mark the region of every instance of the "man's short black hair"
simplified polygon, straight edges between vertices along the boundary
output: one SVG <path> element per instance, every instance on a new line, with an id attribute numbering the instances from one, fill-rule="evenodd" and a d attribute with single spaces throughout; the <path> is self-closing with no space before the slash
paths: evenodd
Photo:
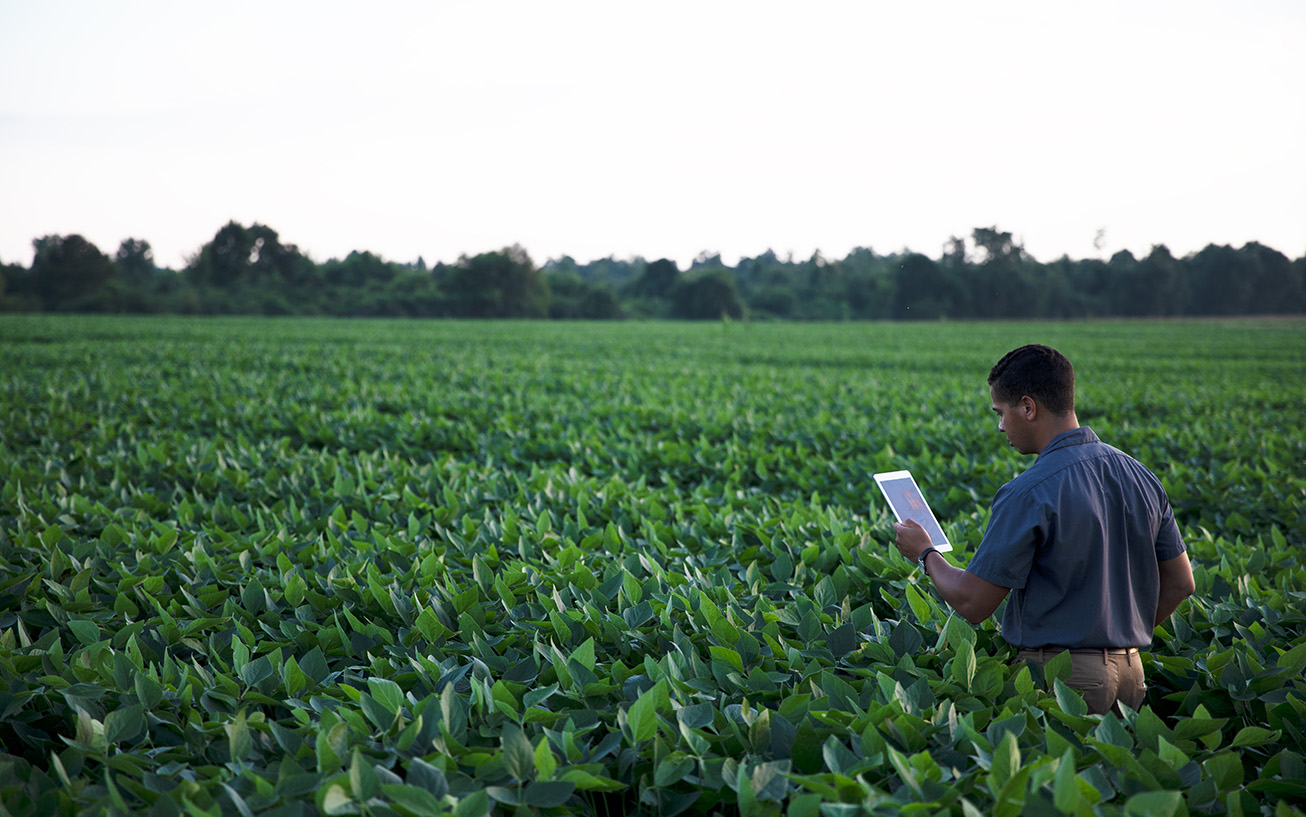
<path id="1" fill-rule="evenodd" d="M 1010 405 L 1015 403 L 1025 396 L 1029 396 L 1055 415 L 1064 416 L 1074 410 L 1074 372 L 1070 361 L 1058 351 L 1047 346 L 1031 344 L 1016 349 L 1008 353 L 993 366 L 988 378 L 988 384 L 992 387 L 994 396 Z"/>

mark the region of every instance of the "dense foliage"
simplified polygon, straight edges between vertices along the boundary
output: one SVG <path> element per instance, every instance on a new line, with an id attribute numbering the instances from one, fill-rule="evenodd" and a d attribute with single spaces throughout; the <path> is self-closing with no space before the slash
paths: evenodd
<path id="1" fill-rule="evenodd" d="M 5 316 L 0 325 L 0 795 L 5 814 L 627 814 L 1295 814 L 1306 795 L 1306 566 L 1306 444 L 1300 423 L 1306 379 L 1306 328 L 1301 321 L 1030 324 L 595 324 Z M 889 519 L 869 476 L 876 470 L 912 469 L 966 561 L 980 538 L 993 491 L 1025 465 L 994 430 L 983 377 L 1003 351 L 1035 340 L 1059 346 L 1078 364 L 1080 420 L 1157 470 L 1170 493 L 1194 563 L 1198 592 L 1160 629 L 1147 662 L 1151 689 L 1141 712 L 1089 717 L 1057 661 L 1044 673 L 1018 667 L 992 621 L 972 629 L 936 600 L 927 581 L 891 547 Z"/>
<path id="2" fill-rule="evenodd" d="M 79 235 L 37 238 L 32 266 L 0 266 L 0 310 L 151 313 L 591 319 L 664 318 L 693 320 L 749 317 L 772 320 L 901 320 L 1264 315 L 1306 314 L 1306 256 L 1295 260 L 1253 241 L 1239 249 L 1213 245 L 1181 259 L 1159 244 L 1142 260 L 1123 250 L 1106 261 L 1059 259 L 1045 264 L 1030 257 L 1010 233 L 991 228 L 975 229 L 967 242 L 954 237 L 938 260 L 910 251 L 883 255 L 858 247 L 841 260 L 780 258 L 770 251 L 728 267 L 718 255 L 703 253 L 683 272 L 669 259 L 600 259 L 583 265 L 566 256 L 538 267 L 520 246 L 461 258 L 455 264 L 395 263 L 364 251 L 317 264 L 266 226 L 228 223 L 178 272 L 156 269 L 148 242 L 128 238 L 111 260 Z"/>

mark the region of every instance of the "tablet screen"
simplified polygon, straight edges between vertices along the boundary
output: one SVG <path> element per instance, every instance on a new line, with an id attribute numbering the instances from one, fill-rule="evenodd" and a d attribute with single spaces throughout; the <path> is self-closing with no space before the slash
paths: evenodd
<path id="1" fill-rule="evenodd" d="M 929 535 L 933 546 L 942 551 L 950 551 L 952 547 L 928 505 L 909 471 L 874 473 L 874 478 L 889 504 L 897 520 L 911 519 L 919 523 Z"/>

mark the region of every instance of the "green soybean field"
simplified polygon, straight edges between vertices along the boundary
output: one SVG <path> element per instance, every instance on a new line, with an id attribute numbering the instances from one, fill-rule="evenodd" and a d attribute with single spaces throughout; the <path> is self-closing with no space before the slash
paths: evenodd
<path id="1" fill-rule="evenodd" d="M 1303 815 L 1306 793 L 1306 321 L 1285 319 L 1140 322 L 863 324 L 466 322 L 0 315 L 0 814 L 301 815 L 1071 815 Z M 910 468 L 956 547 L 949 559 L 964 566 L 981 539 L 994 492 L 1033 461 L 1009 450 L 990 409 L 986 375 L 999 356 L 1025 342 L 1055 345 L 1076 364 L 1078 419 L 1162 478 L 1192 559 L 1198 592 L 1158 629 L 1145 661 L 1150 689 L 1140 711 L 1095 716 L 1066 684 L 1068 659 L 1035 671 L 1017 664 L 993 617 L 976 628 L 950 612 L 915 565 L 899 557 L 873 472 Z"/>

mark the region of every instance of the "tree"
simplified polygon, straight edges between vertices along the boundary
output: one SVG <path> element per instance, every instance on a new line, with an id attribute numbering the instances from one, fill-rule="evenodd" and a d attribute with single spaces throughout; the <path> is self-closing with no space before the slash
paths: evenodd
<path id="1" fill-rule="evenodd" d="M 941 266 L 922 254 L 912 253 L 903 258 L 895 269 L 896 296 L 892 316 L 897 319 L 939 319 L 957 312 L 955 303 L 956 295 Z"/>
<path id="2" fill-rule="evenodd" d="M 1067 317 L 1098 317 L 1110 314 L 1111 308 L 1111 270 L 1107 263 L 1099 259 L 1086 259 L 1075 261 L 1063 258 L 1061 279 L 1068 281 L 1070 297 L 1067 307 Z M 1056 276 L 1056 266 L 1051 269 L 1052 275 Z"/>
<path id="3" fill-rule="evenodd" d="M 380 257 L 370 252 L 351 251 L 343 261 L 332 259 L 320 266 L 319 273 L 325 283 L 334 286 L 356 289 L 377 288 L 383 287 L 403 272 L 401 265 L 391 262 L 387 262 Z"/>
<path id="4" fill-rule="evenodd" d="M 575 271 L 563 273 L 553 272 L 545 275 L 550 296 L 549 317 L 557 319 L 596 319 L 605 320 L 619 318 L 621 314 L 619 303 L 611 287 L 604 283 L 590 284 L 583 280 Z"/>
<path id="5" fill-rule="evenodd" d="M 665 258 L 647 263 L 641 275 L 631 284 L 630 291 L 631 296 L 664 299 L 668 297 L 680 278 L 680 272 L 675 262 Z"/>
<path id="6" fill-rule="evenodd" d="M 1146 283 L 1143 277 L 1141 264 L 1128 249 L 1118 251 L 1112 255 L 1107 264 L 1110 274 L 1110 280 L 1108 286 L 1108 309 L 1110 314 L 1121 316 L 1140 316 L 1149 314 L 1150 306 Z"/>
<path id="7" fill-rule="evenodd" d="M 39 311 L 42 307 L 40 300 L 31 292 L 29 270 L 18 264 L 0 264 L 0 312 L 30 312 Z"/>
<path id="8" fill-rule="evenodd" d="M 679 319 L 692 320 L 718 319 L 723 317 L 738 318 L 743 317 L 744 309 L 732 275 L 729 270 L 721 267 L 707 269 L 680 282 L 672 292 L 672 316 Z"/>
<path id="9" fill-rule="evenodd" d="M 1228 315 L 1244 313 L 1251 301 L 1256 283 L 1246 267 L 1249 260 L 1227 245 L 1218 245 L 1211 244 L 1187 260 L 1192 280 L 1193 291 L 1192 312 L 1198 315 Z"/>
<path id="10" fill-rule="evenodd" d="M 811 320 L 847 320 L 851 315 L 847 287 L 839 263 L 826 260 L 819 251 L 815 251 L 808 261 L 802 265 L 806 287 L 799 300 L 798 313 L 801 317 Z"/>
<path id="11" fill-rule="evenodd" d="M 857 248 L 841 262 L 847 281 L 848 302 L 852 318 L 860 320 L 884 320 L 890 318 L 897 296 L 897 283 L 893 275 L 899 259 L 893 256 L 878 257 L 870 249 Z"/>
<path id="12" fill-rule="evenodd" d="M 31 269 L 31 283 L 45 310 L 80 311 L 90 308 L 92 299 L 112 276 L 114 269 L 111 260 L 93 244 L 77 234 L 66 236 L 51 235 L 33 240 L 35 253 Z"/>
<path id="13" fill-rule="evenodd" d="M 762 317 L 793 318 L 799 305 L 798 288 L 793 265 L 779 259 L 773 250 L 769 249 L 755 258 L 741 258 L 734 271 L 734 278 L 741 300 L 747 304 L 751 312 Z"/>
<path id="14" fill-rule="evenodd" d="M 265 287 L 297 282 L 310 273 L 313 264 L 299 252 L 294 244 L 282 244 L 276 231 L 257 223 L 247 228 L 232 220 L 216 233 L 214 239 L 204 246 L 188 267 L 188 271 L 199 284 L 230 290 L 235 288 L 252 286 Z"/>
<path id="15" fill-rule="evenodd" d="M 151 279 L 157 271 L 151 246 L 148 241 L 129 238 L 121 242 L 114 258 L 114 262 L 120 277 L 127 281 L 143 284 Z"/>
<path id="16" fill-rule="evenodd" d="M 1028 259 L 1021 244 L 1014 240 L 1011 233 L 1000 231 L 995 227 L 973 229 L 972 238 L 978 254 L 979 264 L 970 270 L 970 298 L 977 317 L 1002 318 L 1038 315 L 1041 293 L 1035 290 L 1027 266 Z"/>
<path id="17" fill-rule="evenodd" d="M 472 257 L 462 256 L 452 269 L 445 287 L 449 295 L 454 315 L 460 317 L 490 318 L 494 317 L 543 318 L 548 316 L 550 298 L 547 284 L 534 265 L 526 251 L 518 244 L 499 251 L 484 253 Z"/>
<path id="18" fill-rule="evenodd" d="M 1141 314 L 1156 316 L 1172 316 L 1185 314 L 1189 307 L 1191 299 L 1190 287 L 1182 263 L 1174 257 L 1164 244 L 1152 246 L 1150 253 L 1138 264 L 1142 293 L 1140 297 L 1144 305 Z"/>
<path id="19" fill-rule="evenodd" d="M 1295 275 L 1292 262 L 1281 253 L 1257 242 L 1249 242 L 1237 251 L 1241 261 L 1240 270 L 1250 279 L 1250 289 L 1246 311 L 1256 314 L 1282 314 L 1294 311 L 1303 299 L 1303 282 Z"/>

